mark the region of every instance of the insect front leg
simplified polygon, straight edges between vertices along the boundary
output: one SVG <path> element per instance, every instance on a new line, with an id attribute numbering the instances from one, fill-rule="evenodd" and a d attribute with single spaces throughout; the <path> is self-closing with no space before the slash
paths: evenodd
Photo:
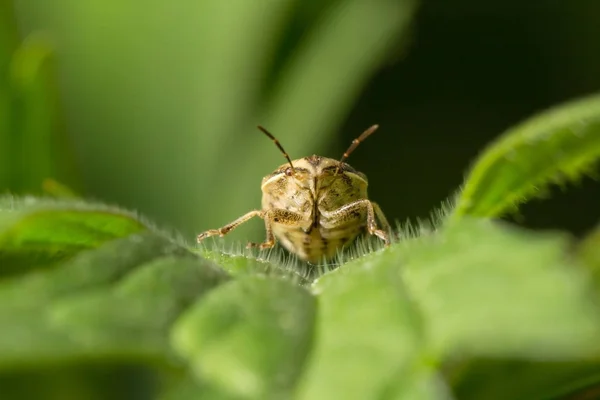
<path id="1" fill-rule="evenodd" d="M 246 222 L 252 218 L 258 216 L 264 219 L 264 211 L 258 210 L 253 210 L 238 218 L 232 222 L 218 229 L 213 229 L 202 233 L 197 236 L 197 242 L 199 243 L 208 237 L 218 235 L 222 237 L 240 225 Z"/>
<path id="2" fill-rule="evenodd" d="M 391 226 L 390 225 L 385 215 L 378 204 L 374 202 L 371 202 L 372 205 L 376 216 L 379 220 L 380 221 L 382 230 L 386 232 L 392 232 Z"/>
<path id="3" fill-rule="evenodd" d="M 264 211 L 262 218 L 265 220 L 266 240 L 262 243 L 248 243 L 247 248 L 258 247 L 261 249 L 267 249 L 272 248 L 275 244 L 275 239 L 272 227 L 273 223 L 275 223 L 292 226 L 296 226 L 303 220 L 303 216 L 301 214 L 283 209 L 272 209 Z"/>
<path id="4" fill-rule="evenodd" d="M 386 246 L 390 244 L 389 234 L 390 228 L 389 224 L 379 206 L 367 199 L 361 199 L 345 205 L 331 212 L 326 212 L 322 213 L 327 217 L 327 222 L 323 221 L 322 225 L 328 228 L 334 228 L 346 225 L 355 221 L 357 222 L 360 217 L 362 212 L 366 212 L 368 233 L 376 236 L 383 240 Z M 376 222 L 375 215 L 380 219 L 383 229 L 379 229 Z"/>

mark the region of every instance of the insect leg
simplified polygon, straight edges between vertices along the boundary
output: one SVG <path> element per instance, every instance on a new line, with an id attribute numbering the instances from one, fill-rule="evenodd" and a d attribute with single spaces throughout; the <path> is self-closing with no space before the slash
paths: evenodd
<path id="1" fill-rule="evenodd" d="M 257 243 L 249 242 L 246 247 L 247 248 L 259 247 L 262 250 L 272 248 L 275 244 L 275 239 L 272 231 L 272 227 L 268 217 L 265 215 L 263 216 L 265 223 L 266 237 L 265 241 L 261 243 Z"/>
<path id="2" fill-rule="evenodd" d="M 376 216 L 379 220 L 380 221 L 382 230 L 386 231 L 387 232 L 391 232 L 392 230 L 390 225 L 385 215 L 378 204 L 379 203 L 371 202 L 372 205 Z"/>
<path id="3" fill-rule="evenodd" d="M 355 221 L 360 217 L 360 211 L 366 211 L 367 223 L 367 229 L 369 233 L 378 237 L 385 242 L 386 246 L 390 244 L 389 236 L 386 230 L 389 230 L 389 225 L 379 206 L 367 199 L 361 199 L 345 205 L 334 211 L 333 212 L 323 213 L 327 218 L 327 228 L 333 228 L 347 224 L 350 222 Z M 385 230 L 379 229 L 376 222 L 375 215 L 375 207 L 379 210 L 377 214 L 378 218 L 380 219 Z"/>
<path id="4" fill-rule="evenodd" d="M 263 218 L 265 222 L 266 236 L 266 240 L 262 243 L 248 243 L 247 248 L 258 247 L 261 249 L 267 249 L 272 248 L 275 244 L 275 238 L 272 229 L 272 224 L 275 223 L 294 226 L 304 219 L 301 214 L 282 209 L 271 209 L 264 212 Z"/>
<path id="5" fill-rule="evenodd" d="M 264 212 L 260 210 L 253 210 L 238 218 L 232 222 L 218 229 L 213 229 L 202 233 L 197 236 L 197 242 L 200 242 L 208 237 L 218 235 L 222 237 L 240 225 L 246 222 L 252 218 L 256 216 L 263 218 Z"/>
<path id="6" fill-rule="evenodd" d="M 387 232 L 378 228 L 375 220 L 375 216 L 374 207 L 372 202 L 368 200 L 361 200 L 365 203 L 363 203 L 367 210 L 367 228 L 369 233 L 378 237 L 383 240 L 386 246 L 390 244 L 389 236 Z"/>

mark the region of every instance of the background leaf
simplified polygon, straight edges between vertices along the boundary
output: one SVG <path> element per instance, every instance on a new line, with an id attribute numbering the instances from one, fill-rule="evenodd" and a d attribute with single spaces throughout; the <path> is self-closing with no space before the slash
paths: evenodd
<path id="1" fill-rule="evenodd" d="M 280 139 L 293 159 L 319 153 L 331 139 L 331 135 L 342 122 L 353 99 L 372 75 L 374 70 L 387 58 L 390 50 L 406 33 L 417 8 L 417 0 L 342 0 L 325 7 L 310 31 L 303 35 L 296 51 L 286 59 L 273 89 L 256 118 Z M 223 152 L 234 155 L 231 159 L 236 161 L 232 168 L 224 169 L 224 176 L 214 176 L 213 185 L 222 189 L 213 194 L 216 204 L 226 204 L 230 215 L 219 218 L 235 218 L 235 213 L 244 213 L 244 207 L 253 207 L 248 201 L 250 192 L 257 207 L 260 201 L 259 180 L 283 162 L 281 156 L 271 143 L 254 132 L 239 138 L 239 143 L 233 149 L 229 148 Z M 207 223 L 224 224 L 223 220 L 208 218 Z M 357 137 L 367 126 L 354 128 Z M 265 158 L 256 156 L 265 153 Z"/>
<path id="2" fill-rule="evenodd" d="M 458 368 L 458 373 L 449 377 L 453 382 L 453 388 L 458 398 L 467 400 L 486 399 L 495 400 L 512 399 L 517 400 L 540 399 L 571 399 L 574 392 L 600 381 L 600 358 L 577 362 L 553 361 L 527 361 L 511 359 L 498 360 L 480 359 L 470 362 Z"/>
<path id="3" fill-rule="evenodd" d="M 71 256 L 84 249 L 95 248 L 107 241 L 145 230 L 146 226 L 134 218 L 133 214 L 111 207 L 90 204 L 75 201 L 67 202 L 58 202 L 47 199 L 38 200 L 32 198 L 18 199 L 8 196 L 0 199 L 0 275 L 5 274 L 19 273 L 21 269 L 32 269 L 49 265 Z"/>
<path id="4" fill-rule="evenodd" d="M 589 266 L 597 278 L 600 279 L 600 225 L 586 235 L 579 244 L 577 250 L 577 254 L 587 266 Z"/>
<path id="5" fill-rule="evenodd" d="M 11 161 L 12 133 L 12 120 L 13 102 L 14 100 L 9 78 L 10 74 L 10 66 L 13 53 L 17 47 L 18 43 L 18 35 L 12 1 L 0 1 L 0 188 L 4 188 L 8 187 L 12 179 L 11 175 L 12 171 Z"/>
<path id="6" fill-rule="evenodd" d="M 496 217 L 515 210 L 517 205 L 541 193 L 551 183 L 561 184 L 578 179 L 587 173 L 600 156 L 600 96 L 593 96 L 553 108 L 507 131 L 482 154 L 473 167 L 458 198 L 455 215 L 469 215 L 483 217 Z"/>
<path id="7" fill-rule="evenodd" d="M 0 126 L 0 188 L 19 193 L 40 193 L 42 181 L 48 178 L 60 179 L 75 186 L 77 174 L 73 167 L 74 161 L 72 150 L 65 136 L 62 111 L 59 99 L 59 90 L 56 83 L 53 46 L 51 42 L 51 38 L 39 33 L 30 34 L 19 43 L 13 8 L 11 1 L 2 1 L 0 5 L 2 12 L 2 29 L 0 33 Z"/>
<path id="8" fill-rule="evenodd" d="M 188 235 L 223 224 L 260 203 L 260 179 L 281 163 L 282 156 L 254 127 L 259 123 L 268 126 L 297 158 L 323 152 L 352 106 L 353 100 L 402 39 L 415 12 L 417 2 L 413 0 L 333 0 L 310 2 L 292 0 L 263 2 L 253 4 L 240 0 L 230 4 L 217 0 L 208 0 L 192 4 L 149 1 L 141 10 L 136 3 L 121 4 L 116 10 L 97 0 L 83 4 L 60 0 L 42 4 L 25 0 L 15 5 L 23 32 L 43 32 L 51 37 L 61 61 L 58 73 L 61 78 L 64 104 L 68 112 L 69 136 L 75 148 L 84 182 L 93 182 L 86 192 L 102 193 L 101 197 L 142 211 L 161 223 L 165 222 Z M 261 224 L 253 223 L 243 227 L 228 239 L 262 237 Z M 163 199 L 166 194 L 178 204 L 166 206 Z M 363 127 L 352 130 L 357 135 Z"/>

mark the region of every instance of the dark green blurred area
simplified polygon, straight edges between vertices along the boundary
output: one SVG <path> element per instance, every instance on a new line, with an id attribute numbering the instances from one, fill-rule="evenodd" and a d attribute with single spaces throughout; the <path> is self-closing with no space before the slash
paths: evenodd
<path id="1" fill-rule="evenodd" d="M 396 218 L 422 216 L 459 187 L 467 170 L 479 152 L 507 128 L 553 105 L 598 91 L 600 86 L 600 3 L 593 0 L 559 1 L 549 0 L 483 2 L 462 0 L 423 2 L 414 24 L 405 58 L 383 67 L 364 92 L 341 130 L 347 142 L 359 127 L 374 121 L 380 122 L 382 131 L 352 156 L 353 165 L 369 173 L 372 198 L 378 199 L 386 212 Z M 574 186 L 553 189 L 549 199 L 527 203 L 513 220 L 528 227 L 548 229 L 561 228 L 580 234 L 592 228 L 600 218 L 600 184 L 589 178 Z"/>
<path id="2" fill-rule="evenodd" d="M 0 191 L 40 194 L 46 177 L 55 179 L 83 195 L 138 210 L 162 226 L 176 228 L 192 241 L 195 233 L 219 226 L 260 205 L 260 179 L 284 161 L 277 149 L 254 128 L 260 123 L 276 134 L 293 159 L 316 153 L 338 158 L 352 139 L 374 122 L 381 125 L 380 131 L 354 152 L 349 162 L 370 177 L 370 193 L 392 220 L 423 217 L 458 188 L 466 171 L 479 152 L 503 130 L 546 107 L 600 90 L 600 3 L 594 0 L 478 1 L 473 0 L 427 1 L 418 4 L 410 0 L 246 1 L 159 2 L 155 0 L 118 2 L 61 0 L 41 2 L 0 0 Z M 553 192 L 553 199 L 526 205 L 518 222 L 534 227 L 559 227 L 581 234 L 599 220 L 600 186 L 589 179 L 573 190 Z M 234 233 L 230 240 L 254 240 L 264 235 L 258 220 Z"/>

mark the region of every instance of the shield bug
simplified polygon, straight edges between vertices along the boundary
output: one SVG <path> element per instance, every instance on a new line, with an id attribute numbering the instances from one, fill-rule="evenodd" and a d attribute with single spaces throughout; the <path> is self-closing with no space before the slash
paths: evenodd
<path id="1" fill-rule="evenodd" d="M 306 261 L 314 263 L 331 258 L 342 248 L 353 241 L 360 233 L 365 231 L 382 239 L 387 246 L 390 242 L 389 235 L 390 227 L 380 207 L 368 199 L 367 191 L 368 181 L 365 175 L 344 162 L 360 143 L 378 129 L 378 125 L 373 125 L 356 138 L 339 160 L 313 155 L 292 161 L 277 139 L 262 126 L 257 127 L 272 140 L 288 161 L 263 178 L 261 186 L 262 192 L 262 209 L 249 212 L 221 228 L 209 230 L 197 236 L 198 243 L 208 237 L 218 235 L 222 237 L 255 216 L 264 219 L 266 231 L 266 240 L 262 243 L 249 243 L 246 247 L 273 248 L 276 238 L 289 251 Z"/>

